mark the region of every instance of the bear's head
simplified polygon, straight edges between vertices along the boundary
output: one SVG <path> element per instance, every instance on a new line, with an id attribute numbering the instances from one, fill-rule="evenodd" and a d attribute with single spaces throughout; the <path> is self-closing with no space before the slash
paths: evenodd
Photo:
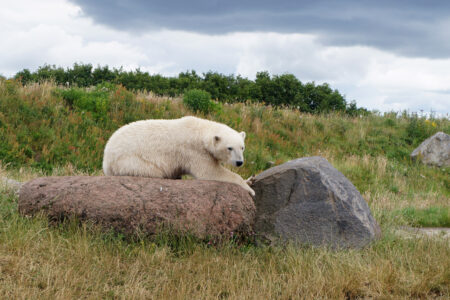
<path id="1" fill-rule="evenodd" d="M 245 149 L 244 141 L 246 136 L 245 132 L 241 132 L 239 133 L 233 130 L 232 133 L 222 134 L 217 134 L 213 136 L 211 142 L 209 151 L 214 158 L 220 162 L 226 163 L 235 166 L 239 167 L 243 165 L 244 161 L 244 157 L 243 153 Z"/>

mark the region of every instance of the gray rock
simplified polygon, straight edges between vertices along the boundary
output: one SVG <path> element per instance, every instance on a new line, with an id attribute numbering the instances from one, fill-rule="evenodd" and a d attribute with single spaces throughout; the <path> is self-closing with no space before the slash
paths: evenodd
<path id="1" fill-rule="evenodd" d="M 230 236 L 230 232 L 250 230 L 254 219 L 255 209 L 252 199 L 248 192 L 238 185 L 224 182 L 195 180 L 172 180 L 151 178 L 120 176 L 69 176 L 67 177 L 43 177 L 32 180 L 24 184 L 20 191 L 18 204 L 20 213 L 24 215 L 33 215 L 41 212 L 47 215 L 50 220 L 58 221 L 70 216 L 75 216 L 82 221 L 87 220 L 124 233 L 132 235 L 139 230 L 149 234 L 155 233 L 164 225 L 168 225 L 177 230 L 191 233 L 201 238 L 208 236 L 218 237 L 223 235 Z"/>
<path id="2" fill-rule="evenodd" d="M 443 132 L 439 132 L 427 139 L 423 142 L 412 152 L 411 157 L 416 159 L 417 158 L 421 159 L 422 162 L 429 165 L 434 165 L 439 167 L 446 166 L 450 166 L 450 135 L 446 134 Z"/>
<path id="3" fill-rule="evenodd" d="M 1 177 L 0 180 L 0 184 L 13 191 L 16 193 L 18 193 L 22 185 L 22 183 L 12 179 L 10 179 L 6 177 Z"/>
<path id="4" fill-rule="evenodd" d="M 358 191 L 351 182 L 325 159 L 320 157 L 308 157 L 294 160 L 269 169 L 256 176 L 252 188 L 257 192 L 254 200 L 257 209 L 254 229 L 257 235 L 272 242 L 280 241 L 284 242 L 289 241 L 296 243 L 318 245 L 326 245 L 335 248 L 360 248 L 377 238 L 381 233 L 379 226 L 372 216 L 369 207 Z"/>

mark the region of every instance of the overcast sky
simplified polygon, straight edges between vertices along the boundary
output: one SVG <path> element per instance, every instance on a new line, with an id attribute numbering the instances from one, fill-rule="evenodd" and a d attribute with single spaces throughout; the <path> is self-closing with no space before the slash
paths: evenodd
<path id="1" fill-rule="evenodd" d="M 0 75 L 11 76 L 25 68 L 34 70 L 45 63 L 69 68 L 75 62 L 124 68 L 128 70 L 138 68 L 142 70 L 165 75 L 174 75 L 187 70 L 195 70 L 200 73 L 211 70 L 227 74 L 239 74 L 253 79 L 258 71 L 266 70 L 273 74 L 293 73 L 302 81 L 327 82 L 346 96 L 347 101 L 356 100 L 358 106 L 385 111 L 397 111 L 450 113 L 450 1 L 381 0 L 375 1 L 304 1 L 230 0 L 226 1 L 208 0 L 185 1 L 179 0 L 135 1 L 42 0 L 38 1 L 24 0 L 12 1 L 0 0 L 0 33 L 2 37 L 0 51 Z"/>

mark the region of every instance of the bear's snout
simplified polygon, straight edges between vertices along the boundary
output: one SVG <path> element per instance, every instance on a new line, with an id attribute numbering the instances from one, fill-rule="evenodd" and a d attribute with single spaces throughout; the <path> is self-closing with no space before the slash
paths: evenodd
<path id="1" fill-rule="evenodd" d="M 241 166 L 243 165 L 243 161 L 236 161 L 236 166 L 240 167 Z"/>

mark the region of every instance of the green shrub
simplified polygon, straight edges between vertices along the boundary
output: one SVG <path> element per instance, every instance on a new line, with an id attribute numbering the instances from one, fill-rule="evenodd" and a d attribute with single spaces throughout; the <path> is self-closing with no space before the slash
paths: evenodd
<path id="1" fill-rule="evenodd" d="M 70 107 L 73 107 L 74 103 L 83 97 L 84 93 L 82 90 L 83 89 L 75 88 L 70 88 L 72 89 L 64 90 L 59 90 L 59 94 Z"/>
<path id="2" fill-rule="evenodd" d="M 436 126 L 430 125 L 434 123 L 433 122 L 424 118 L 421 118 L 416 115 L 414 115 L 408 120 L 408 124 L 406 128 L 406 135 L 405 139 L 408 144 L 413 145 L 417 145 L 419 144 L 432 135 L 436 132 L 435 127 Z"/>
<path id="3" fill-rule="evenodd" d="M 93 90 L 89 91 L 79 88 L 72 88 L 65 90 L 60 90 L 59 92 L 62 97 L 69 106 L 78 110 L 82 112 L 90 112 L 94 120 L 98 121 L 103 120 L 107 117 L 107 113 L 109 108 L 109 102 L 110 92 L 116 88 L 110 84 L 102 84 L 96 86 Z"/>
<path id="4" fill-rule="evenodd" d="M 211 101 L 211 97 L 210 93 L 207 92 L 202 90 L 197 89 L 193 89 L 185 93 L 184 97 L 183 98 L 183 103 L 190 109 L 195 112 L 201 112 L 206 114 L 207 113 L 214 109 L 214 102 Z"/>

